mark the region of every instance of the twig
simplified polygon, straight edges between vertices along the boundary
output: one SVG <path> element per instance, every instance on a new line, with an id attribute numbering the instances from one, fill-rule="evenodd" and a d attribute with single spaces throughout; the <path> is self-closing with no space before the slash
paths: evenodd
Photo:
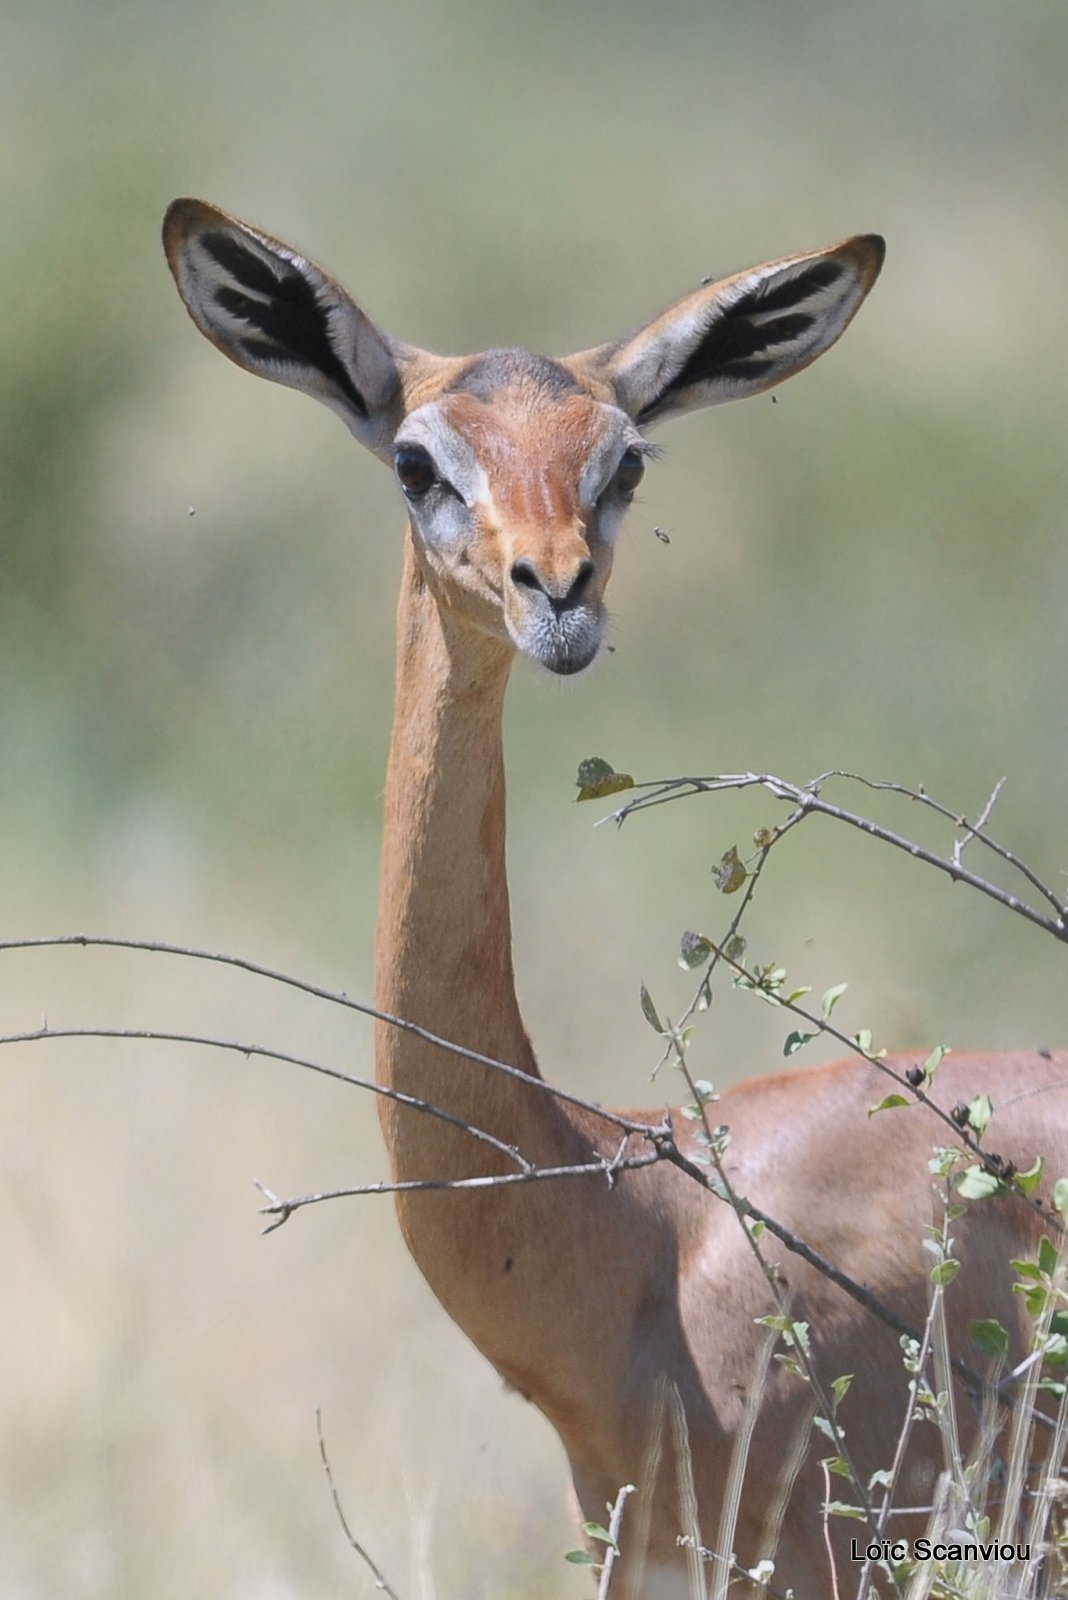
<path id="1" fill-rule="evenodd" d="M 974 825 L 969 825 L 965 817 L 932 797 L 922 785 L 915 789 L 887 780 L 873 780 L 847 770 L 835 769 L 824 775 L 829 778 L 841 778 L 876 792 L 893 793 L 923 806 L 949 822 L 956 828 L 968 829 L 969 834 L 1029 882 L 1063 919 L 1066 914 L 1066 906 L 1029 866 L 1012 851 L 984 831 L 984 824 L 990 814 L 986 807 Z M 997 784 L 987 805 L 989 809 L 999 796 L 1006 780 L 1002 778 Z"/>
<path id="2" fill-rule="evenodd" d="M 956 1122 L 953 1116 L 928 1095 L 922 1083 L 914 1084 L 884 1057 L 860 1046 L 856 1037 L 851 1037 L 825 1017 L 819 1017 L 799 1004 L 762 986 L 759 973 L 751 971 L 723 949 L 720 956 L 739 976 L 778 1007 L 805 1022 L 817 1032 L 833 1038 L 849 1051 L 886 1076 L 903 1092 L 928 1109 L 941 1120 L 979 1164 L 1039 1217 L 1044 1225 L 1064 1234 L 1064 1223 L 1051 1208 L 1046 1208 L 1033 1196 L 1025 1192 L 1016 1178 L 1008 1177 L 996 1158 L 981 1147 L 969 1130 Z"/>
<path id="3" fill-rule="evenodd" d="M 415 1037 L 458 1058 L 465 1059 L 524 1082 L 532 1089 L 543 1091 L 629 1133 L 644 1134 L 646 1126 L 551 1084 L 520 1068 L 448 1040 L 415 1023 L 348 996 L 344 992 L 331 990 L 243 957 L 157 941 L 77 934 L 0 941 L 0 953 L 10 950 L 53 947 L 118 948 L 223 964 L 285 985 L 350 1010 Z M 337 1078 L 384 1092 L 383 1088 L 351 1078 L 340 1072 L 306 1063 Z M 101 1036 L 181 1039 L 185 1036 L 126 1033 L 118 1032 Z M 0 1038 L 0 1043 L 28 1041 L 38 1035 L 30 1034 Z M 71 1033 L 44 1029 L 40 1036 L 61 1037 Z M 252 1053 L 269 1054 L 253 1048 Z"/>
<path id="4" fill-rule="evenodd" d="M 757 1584 L 762 1594 L 770 1600 L 794 1600 L 794 1590 L 782 1591 L 765 1578 L 753 1579 L 750 1571 L 744 1567 L 732 1556 L 728 1556 L 696 1542 L 686 1535 L 680 1535 L 676 1543 L 685 1548 L 693 1548 L 702 1561 L 728 1569 L 733 1579 L 743 1579 Z"/>
<path id="5" fill-rule="evenodd" d="M 896 1443 L 894 1455 L 884 1483 L 882 1501 L 877 1510 L 874 1543 L 880 1545 L 885 1535 L 888 1518 L 895 1509 L 893 1503 L 904 1461 L 907 1447 L 916 1419 L 916 1399 L 919 1389 L 919 1382 L 925 1370 L 931 1351 L 936 1306 L 944 1291 L 941 1285 L 936 1284 L 908 1386 L 908 1396 L 903 1420 Z M 867 1552 L 857 1585 L 857 1600 L 868 1600 L 873 1560 Z M 948 1235 L 949 1215 L 948 1206 L 943 1218 L 942 1244 L 944 1251 L 948 1255 Z"/>
<path id="6" fill-rule="evenodd" d="M 857 1303 L 896 1332 L 918 1342 L 921 1332 L 903 1320 L 870 1290 L 845 1274 L 804 1240 L 743 1196 L 736 1195 L 732 1203 L 742 1215 L 762 1224 L 789 1252 L 798 1256 Z M 678 1167 L 719 1199 L 725 1200 L 725 1195 L 719 1192 L 710 1173 L 688 1157 L 674 1145 L 664 1143 L 662 1157 Z M 985 1382 L 980 1374 L 960 1357 L 950 1356 L 952 1368 L 970 1392 L 981 1396 Z M 999 1390 L 1001 1399 L 1011 1409 L 1014 1405 L 1013 1396 Z M 1048 1420 L 1039 1412 L 1035 1419 L 1042 1423 Z"/>
<path id="7" fill-rule="evenodd" d="M 974 824 L 965 824 L 967 831 L 965 837 L 955 842 L 953 854 L 954 862 L 959 865 L 963 850 L 973 838 L 983 838 L 982 830 L 989 818 L 1007 780 L 1004 774 L 995 784 L 986 802 Z"/>
<path id="8" fill-rule="evenodd" d="M 317 1062 L 255 1044 L 198 1035 L 145 1030 L 45 1027 L 31 1032 L 0 1037 L 0 1046 L 71 1038 L 105 1038 L 178 1043 L 221 1049 L 307 1068 L 356 1087 L 364 1088 L 446 1121 L 497 1148 L 522 1170 L 475 1181 L 485 1187 L 526 1178 L 528 1182 L 562 1174 L 549 1169 L 536 1170 L 514 1149 L 435 1106 Z M 615 1171 L 669 1161 L 722 1201 L 706 1171 L 680 1151 L 669 1118 L 659 1125 L 641 1123 L 604 1112 L 601 1107 L 536 1080 L 530 1081 L 653 1144 L 653 1151 L 646 1156 L 589 1163 L 586 1175 L 609 1175 Z M 919 1334 L 865 1288 L 839 1270 L 792 1231 L 747 1201 L 741 1201 L 748 1215 L 761 1222 L 790 1251 L 797 1254 L 890 1327 L 913 1338 Z M 275 1198 L 271 1204 L 288 1213 L 321 1197 L 311 1196 L 292 1201 Z M 953 1366 L 968 1386 L 982 1384 L 976 1373 L 956 1357 Z M 338 1196 L 362 1193 L 362 1189 L 337 1190 Z M 370 1192 L 388 1192 L 387 1186 L 364 1186 Z M 454 1186 L 474 1186 L 470 1180 L 457 1180 Z M 581 1175 L 564 1168 L 562 1176 Z"/>
<path id="9" fill-rule="evenodd" d="M 711 978 L 721 958 L 721 950 L 730 948 L 753 898 L 760 878 L 774 845 L 801 814 L 796 812 L 760 847 L 755 866 L 747 874 L 746 884 L 737 907 L 720 944 L 712 946 L 712 957 L 705 967 L 699 984 L 684 1012 L 675 1026 L 677 1030 L 686 1026 L 697 1011 L 703 994 L 710 993 Z M 670 1038 L 662 1055 L 650 1075 L 654 1080 L 659 1072 L 671 1057 L 673 1044 Z"/>
<path id="10" fill-rule="evenodd" d="M 259 1180 L 253 1180 L 256 1187 L 269 1203 L 260 1208 L 261 1214 L 275 1216 L 276 1220 L 262 1230 L 265 1235 L 276 1230 L 296 1211 L 307 1206 L 331 1200 L 382 1194 L 479 1190 L 547 1180 L 594 1176 L 602 1176 L 612 1183 L 617 1172 L 643 1169 L 665 1159 L 656 1149 L 647 1154 L 608 1161 L 603 1158 L 583 1164 L 546 1168 L 528 1167 L 522 1172 L 485 1175 L 456 1179 L 407 1180 L 398 1182 L 377 1182 L 315 1193 L 290 1199 L 281 1198 Z"/>
<path id="11" fill-rule="evenodd" d="M 342 1507 L 327 1453 L 323 1429 L 321 1411 L 317 1408 L 315 1415 L 320 1456 L 334 1506 L 340 1524 L 349 1545 L 363 1561 L 373 1576 L 376 1589 L 385 1593 L 390 1600 L 398 1600 L 398 1596 L 366 1549 L 351 1532 Z"/>
<path id="12" fill-rule="evenodd" d="M 445 1122 L 497 1150 L 524 1172 L 531 1171 L 531 1163 L 514 1147 L 428 1101 L 342 1071 L 326 1064 L 253 1043 L 185 1033 L 143 1029 L 114 1029 L 95 1027 L 52 1027 L 46 1024 L 39 1029 L 19 1034 L 0 1036 L 0 1046 L 76 1038 L 89 1038 L 187 1044 L 229 1051 L 248 1057 L 254 1056 L 304 1068 L 352 1086 L 363 1089 Z"/>
<path id="13" fill-rule="evenodd" d="M 783 1290 L 781 1276 L 765 1258 L 759 1242 L 752 1229 L 746 1225 L 746 1217 L 752 1214 L 747 1202 L 736 1191 L 726 1170 L 721 1150 L 710 1125 L 705 1097 L 699 1094 L 685 1058 L 680 1051 L 677 1063 L 697 1106 L 716 1185 L 730 1205 L 744 1234 L 749 1249 L 764 1279 L 780 1319 L 793 1327 L 788 1296 Z M 827 1395 L 804 1338 L 794 1337 L 791 1342 L 797 1364 L 815 1399 L 821 1417 L 830 1433 L 836 1454 L 845 1462 L 868 1524 L 872 1526 L 872 1506 L 868 1490 L 855 1464 L 835 1414 L 836 1409 Z"/>
<path id="14" fill-rule="evenodd" d="M 597 1600 L 608 1600 L 614 1566 L 619 1555 L 619 1540 L 626 1500 L 635 1490 L 636 1485 L 628 1484 L 620 1488 L 612 1508 L 608 1529 L 609 1539 L 598 1585 Z"/>
<path id="15" fill-rule="evenodd" d="M 974 825 L 921 790 L 911 790 L 902 785 L 873 781 L 842 770 L 831 770 L 804 786 L 767 774 L 749 773 L 704 777 L 686 777 L 634 785 L 642 793 L 602 819 L 620 825 L 636 812 L 693 794 L 732 791 L 760 787 L 776 799 L 792 803 L 800 813 L 779 829 L 780 835 L 809 814 L 822 815 L 844 823 L 886 843 L 984 894 L 1062 941 L 1068 941 L 1068 910 L 1062 900 L 1010 850 L 988 836 L 979 821 Z M 1055 917 L 1047 916 L 1016 895 L 981 877 L 953 857 L 946 857 L 862 815 L 824 800 L 819 785 L 833 778 L 855 781 L 871 789 L 899 794 L 934 811 L 983 844 L 1008 865 L 1018 872 L 1054 910 Z"/>
<path id="16" fill-rule="evenodd" d="M 825 1501 L 822 1519 L 823 1537 L 827 1553 L 831 1587 L 832 1600 L 840 1600 L 840 1593 L 829 1526 L 831 1493 L 829 1462 L 825 1460 L 821 1462 L 825 1488 Z"/>

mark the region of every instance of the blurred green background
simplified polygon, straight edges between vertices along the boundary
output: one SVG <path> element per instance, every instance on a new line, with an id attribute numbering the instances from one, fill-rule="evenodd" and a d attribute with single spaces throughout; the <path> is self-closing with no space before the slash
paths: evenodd
<path id="1" fill-rule="evenodd" d="M 1066 483 L 1067 11 L 995 4 L 521 3 L 68 3 L 15 1 L 4 27 L 0 356 L 0 894 L 4 937 L 85 930 L 227 948 L 368 997 L 402 511 L 389 475 L 326 412 L 222 362 L 192 330 L 164 268 L 157 227 L 171 196 L 199 194 L 298 244 L 336 273 L 391 332 L 445 352 L 516 342 L 559 353 L 619 335 L 709 275 L 874 228 L 890 242 L 885 275 L 841 347 L 778 395 L 674 423 L 631 516 L 612 585 L 615 652 L 574 685 L 517 670 L 510 698 L 511 866 L 520 992 L 547 1074 L 586 1094 L 631 1105 L 647 1097 L 654 1042 L 637 1009 L 639 981 L 676 1013 L 691 984 L 674 964 L 680 932 L 725 926 L 709 865 L 779 813 L 757 797 L 695 800 L 607 829 L 570 800 L 577 761 L 598 753 L 640 776 L 762 768 L 802 780 L 831 765 L 918 783 L 973 813 L 1004 772 L 999 831 L 1043 875 L 1064 887 Z M 291 1068 L 165 1046 L 58 1043 L 5 1051 L 0 1076 L 0 1593 L 26 1600 L 254 1600 L 373 1592 L 336 1525 L 316 1456 L 317 1405 L 349 1516 L 405 1597 L 587 1595 L 561 1554 L 571 1544 L 562 1453 L 546 1425 L 498 1382 L 436 1306 L 404 1253 L 385 1199 L 324 1206 L 260 1240 L 253 1176 L 289 1194 L 385 1174 L 371 1101 Z M 812 821 L 774 859 L 749 921 L 750 950 L 818 986 L 850 979 L 838 1016 L 890 1045 L 1064 1042 L 1063 953 L 1021 922 L 862 839 Z M 261 1041 L 370 1072 L 370 1030 L 362 1021 L 240 975 L 146 955 L 56 950 L 3 955 L 3 1032 L 60 1024 L 173 1027 Z M 782 1019 L 726 991 L 704 1023 L 695 1064 L 720 1084 L 781 1064 Z"/>

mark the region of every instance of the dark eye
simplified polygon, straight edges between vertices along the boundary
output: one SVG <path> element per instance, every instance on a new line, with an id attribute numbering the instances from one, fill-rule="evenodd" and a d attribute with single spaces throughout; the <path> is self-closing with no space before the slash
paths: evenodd
<path id="1" fill-rule="evenodd" d="M 430 455 L 423 447 L 416 445 L 401 445 L 395 453 L 395 470 L 401 487 L 408 500 L 420 500 L 439 479 Z"/>
<path id="2" fill-rule="evenodd" d="M 644 475 L 645 467 L 642 452 L 635 446 L 631 446 L 624 452 L 615 476 L 615 486 L 624 500 L 631 500 Z"/>

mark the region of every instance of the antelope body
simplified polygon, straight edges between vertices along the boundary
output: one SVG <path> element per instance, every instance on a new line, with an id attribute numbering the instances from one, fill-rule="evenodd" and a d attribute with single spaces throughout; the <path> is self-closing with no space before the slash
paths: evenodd
<path id="1" fill-rule="evenodd" d="M 378 1007 L 521 1072 L 510 1078 L 383 1023 L 376 1032 L 377 1075 L 383 1086 L 425 1099 L 512 1146 L 537 1166 L 566 1166 L 616 1154 L 619 1129 L 545 1092 L 516 1001 L 506 875 L 502 712 L 509 671 L 518 653 L 561 675 L 582 671 L 599 652 L 615 534 L 646 464 L 646 429 L 675 413 L 761 392 L 804 367 L 839 338 L 877 277 L 884 247 L 874 235 L 764 265 L 698 289 L 628 338 L 560 360 L 504 349 L 468 358 L 439 358 L 384 335 L 331 277 L 293 249 L 197 200 L 177 200 L 166 215 L 164 245 L 180 292 L 200 331 L 246 370 L 307 392 L 339 413 L 354 436 L 393 468 L 408 509 L 376 954 Z M 611 1593 L 618 1599 L 674 1600 L 691 1593 L 690 1567 L 676 1536 L 690 1525 L 688 1473 L 703 1542 L 715 1544 L 731 1452 L 759 1377 L 770 1297 L 733 1210 L 662 1163 L 606 1183 L 586 1177 L 461 1193 L 400 1193 L 396 1205 L 406 1244 L 444 1307 L 507 1381 L 543 1411 L 564 1441 L 583 1518 L 601 1521 L 621 1484 L 638 1484 Z M 933 1209 L 927 1160 L 941 1130 L 921 1108 L 868 1119 L 886 1083 L 867 1063 L 852 1061 L 755 1080 L 725 1092 L 715 1117 L 732 1129 L 727 1167 L 735 1187 L 916 1327 L 926 1317 L 929 1262 L 921 1243 Z M 734 1548 L 743 1567 L 774 1553 L 777 1586 L 812 1600 L 832 1592 L 821 1509 L 826 1441 L 812 1431 L 808 1392 L 789 1371 L 770 1365 L 749 1449 Z M 864 1474 L 889 1465 L 906 1403 L 898 1338 L 822 1275 L 767 1241 L 789 1287 L 792 1315 L 810 1323 L 816 1364 L 827 1379 L 855 1375 L 840 1418 Z M 986 1089 L 997 1102 L 1023 1097 L 997 1117 L 997 1149 L 1023 1171 L 1041 1150 L 1054 1177 L 1068 1170 L 1064 1099 L 1036 1093 L 1068 1078 L 1068 1055 L 951 1056 L 940 1068 L 936 1095 L 946 1106 Z M 1039 1220 L 1009 1195 L 966 1215 L 954 1229 L 963 1269 L 947 1301 L 952 1346 L 966 1352 L 969 1319 L 997 1316 L 1022 1350 L 1028 1333 L 1007 1261 L 1034 1246 Z M 508 1171 L 506 1160 L 453 1125 L 385 1100 L 381 1118 L 396 1180 L 452 1179 Z M 904 1489 L 907 1503 L 923 1504 L 941 1464 L 937 1433 L 916 1431 Z M 846 1541 L 833 1529 L 840 1595 L 853 1593 Z M 681 1119 L 675 1135 L 684 1148 L 692 1126 Z"/>

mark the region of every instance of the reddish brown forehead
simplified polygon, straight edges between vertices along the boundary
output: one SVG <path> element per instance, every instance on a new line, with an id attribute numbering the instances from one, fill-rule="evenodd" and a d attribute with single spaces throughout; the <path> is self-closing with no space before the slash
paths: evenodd
<path id="1" fill-rule="evenodd" d="M 444 394 L 439 404 L 448 424 L 471 446 L 487 476 L 490 492 L 499 514 L 514 523 L 540 523 L 575 519 L 579 509 L 579 486 L 582 472 L 597 441 L 607 425 L 603 407 L 580 389 L 558 395 L 519 386 L 497 391 L 489 402 L 461 390 Z"/>

